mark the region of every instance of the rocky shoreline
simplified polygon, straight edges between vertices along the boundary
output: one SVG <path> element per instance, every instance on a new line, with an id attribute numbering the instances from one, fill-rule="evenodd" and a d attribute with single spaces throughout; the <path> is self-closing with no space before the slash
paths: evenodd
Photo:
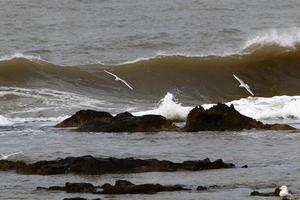
<path id="1" fill-rule="evenodd" d="M 233 105 L 229 106 L 219 103 L 206 111 L 202 106 L 198 106 L 191 110 L 187 117 L 186 124 L 182 129 L 178 127 L 171 121 L 160 115 L 151 115 L 135 116 L 128 112 L 118 114 L 115 116 L 107 112 L 88 110 L 80 110 L 72 116 L 59 123 L 54 127 L 61 128 L 76 128 L 75 131 L 86 132 L 157 132 L 164 131 L 187 132 L 210 131 L 239 131 L 248 129 L 271 130 L 295 130 L 294 127 L 284 124 L 264 124 L 261 122 L 243 115 L 236 111 Z"/>

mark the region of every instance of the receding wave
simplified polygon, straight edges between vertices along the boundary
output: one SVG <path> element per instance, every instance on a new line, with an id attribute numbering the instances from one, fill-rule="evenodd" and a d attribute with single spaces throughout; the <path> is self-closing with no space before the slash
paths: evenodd
<path id="1" fill-rule="evenodd" d="M 60 66 L 49 63 L 42 60 L 30 60 L 23 57 L 15 57 L 11 59 L 0 61 L 0 81 L 1 85 L 9 86 L 24 87 L 39 87 L 55 89 L 61 89 L 69 91 L 74 91 L 84 94 L 103 95 L 104 93 L 118 95 L 126 98 L 128 97 L 153 100 L 159 98 L 170 91 L 177 94 L 178 98 L 184 98 L 185 102 L 190 100 L 204 103 L 208 102 L 225 101 L 247 97 L 248 93 L 238 86 L 237 82 L 231 74 L 235 74 L 249 84 L 256 96 L 262 96 L 266 97 L 280 95 L 289 95 L 291 96 L 300 94 L 300 45 L 297 44 L 292 47 L 286 47 L 275 44 L 254 43 L 249 46 L 240 54 L 235 54 L 223 56 L 212 55 L 210 56 L 184 56 L 180 55 L 168 56 L 159 56 L 134 62 L 125 63 L 121 65 L 106 65 L 100 64 L 81 66 Z M 127 81 L 135 89 L 131 92 L 128 88 L 120 82 L 115 81 L 113 77 L 103 72 L 103 68 L 109 70 Z"/>

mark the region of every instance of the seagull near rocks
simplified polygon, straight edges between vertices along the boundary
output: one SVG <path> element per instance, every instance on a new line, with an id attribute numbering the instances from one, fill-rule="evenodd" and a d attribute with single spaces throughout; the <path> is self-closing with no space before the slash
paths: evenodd
<path id="1" fill-rule="evenodd" d="M 132 90 L 134 89 L 124 80 L 120 78 L 116 75 L 108 71 L 104 70 L 105 73 L 109 74 L 114 77 L 115 77 L 116 82 L 117 81 L 120 81 L 124 83 L 126 86 Z"/>
<path id="2" fill-rule="evenodd" d="M 280 200 L 300 200 L 300 198 L 292 195 L 293 194 L 290 194 L 286 185 L 283 185 L 281 186 L 276 190 L 280 193 L 279 194 Z"/>
<path id="3" fill-rule="evenodd" d="M 242 80 L 235 75 L 233 73 L 233 77 L 240 83 L 239 87 L 243 87 L 253 96 L 254 96 L 253 92 L 250 90 L 250 86 L 247 84 Z"/>
<path id="4" fill-rule="evenodd" d="M 9 158 L 9 157 L 15 155 L 23 153 L 21 152 L 16 152 L 14 153 L 5 155 L 1 154 L 0 155 L 0 160 L 5 160 Z"/>

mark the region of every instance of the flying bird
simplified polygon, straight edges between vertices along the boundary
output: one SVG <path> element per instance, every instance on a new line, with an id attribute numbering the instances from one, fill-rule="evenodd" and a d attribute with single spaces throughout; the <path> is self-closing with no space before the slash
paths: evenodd
<path id="1" fill-rule="evenodd" d="M 23 153 L 21 152 L 16 152 L 14 153 L 5 155 L 1 154 L 0 155 L 0 160 L 5 160 L 9 158 L 9 157 L 15 155 Z"/>
<path id="2" fill-rule="evenodd" d="M 116 75 L 108 71 L 104 70 L 104 72 L 113 76 L 113 78 L 114 76 L 116 81 L 120 81 L 124 83 L 126 86 L 132 90 L 134 89 L 124 80 L 120 78 Z"/>
<path id="3" fill-rule="evenodd" d="M 242 80 L 235 75 L 233 73 L 233 77 L 237 80 L 238 80 L 239 84 L 240 83 L 239 87 L 243 87 L 253 96 L 254 96 L 253 92 L 250 90 L 250 86 L 247 84 Z"/>

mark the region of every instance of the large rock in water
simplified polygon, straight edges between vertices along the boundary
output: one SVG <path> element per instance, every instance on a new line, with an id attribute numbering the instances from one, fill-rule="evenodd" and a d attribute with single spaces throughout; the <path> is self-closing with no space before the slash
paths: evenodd
<path id="1" fill-rule="evenodd" d="M 162 116 L 158 115 L 154 115 L 134 116 L 128 112 L 118 114 L 114 117 L 109 113 L 105 112 L 101 112 L 90 110 L 81 110 L 76 113 L 71 117 L 56 125 L 56 127 L 60 128 L 73 127 L 78 127 L 77 131 L 88 132 L 147 132 L 170 131 L 175 131 L 179 129 L 169 120 Z"/>
<path id="2" fill-rule="evenodd" d="M 65 120 L 55 126 L 55 127 L 59 128 L 74 127 L 79 127 L 83 125 L 92 121 L 96 121 L 107 122 L 111 121 L 113 118 L 113 117 L 110 113 L 91 110 L 81 110 L 77 112 L 69 118 L 65 119 Z"/>
<path id="3" fill-rule="evenodd" d="M 233 168 L 234 164 L 229 163 L 225 163 L 220 159 L 212 162 L 207 158 L 203 160 L 185 161 L 181 163 L 177 163 L 169 161 L 153 159 L 149 159 L 143 160 L 144 159 L 124 158 L 96 158 L 92 156 L 84 156 L 80 157 L 68 157 L 64 159 L 53 160 L 47 161 L 41 161 L 29 164 L 22 162 L 15 162 L 3 160 L 0 160 L 0 171 L 15 170 L 19 173 L 24 174 L 38 174 L 43 175 L 66 174 L 71 173 L 76 174 L 97 175 L 117 173 L 131 173 L 154 172 L 166 172 L 187 170 L 188 171 L 196 171 L 212 169 Z"/>
<path id="4" fill-rule="evenodd" d="M 207 110 L 200 106 L 198 106 L 191 110 L 187 117 L 186 125 L 184 129 L 189 132 L 200 131 L 239 131 L 245 129 L 256 129 L 277 130 L 295 130 L 295 128 L 288 125 L 273 124 L 275 125 L 264 124 L 261 122 L 243 115 L 236 111 L 232 104 L 230 107 L 225 104 L 220 104 L 220 103 Z"/>
<path id="5" fill-rule="evenodd" d="M 105 122 L 103 121 L 92 121 L 88 123 L 85 124 L 77 129 L 78 131 L 91 132 L 148 132 L 169 131 L 173 131 L 177 129 L 177 127 L 164 117 L 159 115 L 150 115 L 138 116 L 134 116 L 129 113 L 125 114 L 121 113 L 112 119 L 114 120 Z"/>

